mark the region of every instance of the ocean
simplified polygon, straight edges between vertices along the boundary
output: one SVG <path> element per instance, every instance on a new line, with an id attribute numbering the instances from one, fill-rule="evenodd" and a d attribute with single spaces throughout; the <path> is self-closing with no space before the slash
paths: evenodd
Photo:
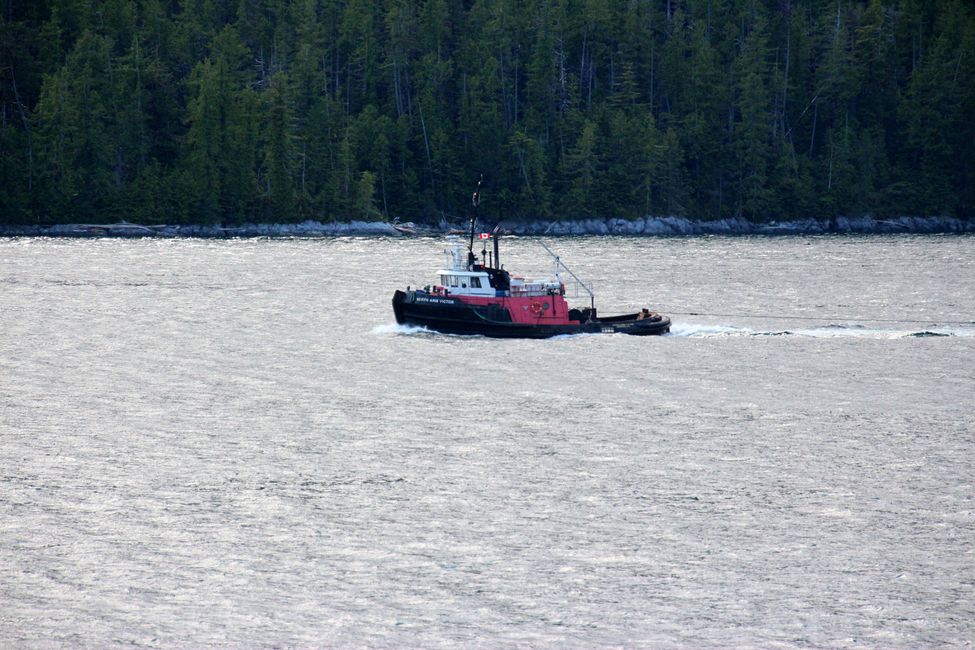
<path id="1" fill-rule="evenodd" d="M 272 239 L 0 239 L 0 643 L 6 647 L 878 647 L 970 646 L 975 630 L 975 243 L 972 235 L 737 237 L 571 237 L 546 240 L 576 274 L 593 284 L 602 315 L 649 307 L 673 318 L 668 336 L 582 335 L 535 341 L 448 336 L 395 325 L 390 302 L 394 289 L 429 284 L 442 264 L 443 239 L 363 237 Z M 515 273 L 550 275 L 551 265 L 533 237 L 502 240 L 502 263 Z"/>

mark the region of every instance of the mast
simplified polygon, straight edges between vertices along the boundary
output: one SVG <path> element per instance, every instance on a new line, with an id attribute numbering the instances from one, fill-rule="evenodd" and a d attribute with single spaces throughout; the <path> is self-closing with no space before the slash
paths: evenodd
<path id="1" fill-rule="evenodd" d="M 481 174 L 474 193 L 472 197 L 472 213 L 470 221 L 469 247 L 468 258 L 468 267 L 472 268 L 476 259 L 473 249 L 476 221 L 477 223 L 477 210 L 480 198 L 479 195 L 481 186 L 483 179 L 483 174 Z"/>
<path id="2" fill-rule="evenodd" d="M 499 252 L 499 240 L 501 233 L 500 222 L 495 228 L 493 232 L 494 263 L 495 268 L 500 269 L 501 267 Z"/>

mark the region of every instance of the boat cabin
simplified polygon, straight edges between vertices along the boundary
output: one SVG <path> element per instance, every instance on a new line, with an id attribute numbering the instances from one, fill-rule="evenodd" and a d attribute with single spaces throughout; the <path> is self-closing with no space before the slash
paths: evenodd
<path id="1" fill-rule="evenodd" d="M 478 295 L 495 297 L 498 291 L 491 285 L 489 274 L 485 272 L 447 269 L 438 270 L 440 286 L 454 294 L 463 295 Z"/>
<path id="2" fill-rule="evenodd" d="M 473 255 L 469 255 L 460 241 L 452 241 L 444 251 L 446 258 L 446 266 L 436 272 L 440 284 L 433 287 L 434 293 L 445 292 L 457 295 L 484 296 L 494 297 L 508 295 L 512 281 L 508 272 L 501 268 L 493 268 L 480 263 Z"/>
<path id="3" fill-rule="evenodd" d="M 562 282 L 547 280 L 529 280 L 519 277 L 512 277 L 504 268 L 494 268 L 481 263 L 472 255 L 468 255 L 461 242 L 451 242 L 444 251 L 447 264 L 437 272 L 439 284 L 433 287 L 433 292 L 458 295 L 500 297 L 526 297 L 552 295 L 564 295 L 565 290 Z"/>

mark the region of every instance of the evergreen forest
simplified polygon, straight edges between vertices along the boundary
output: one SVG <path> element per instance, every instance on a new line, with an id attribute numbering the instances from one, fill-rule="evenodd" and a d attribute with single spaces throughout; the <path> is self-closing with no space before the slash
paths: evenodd
<path id="1" fill-rule="evenodd" d="M 975 215 L 975 4 L 970 0 L 0 0 L 0 224 L 70 223 L 225 224 L 398 218 L 423 222 L 463 219 L 480 175 L 487 215 L 508 218 L 683 216 L 703 221 L 734 216 L 759 221 L 805 217 Z"/>

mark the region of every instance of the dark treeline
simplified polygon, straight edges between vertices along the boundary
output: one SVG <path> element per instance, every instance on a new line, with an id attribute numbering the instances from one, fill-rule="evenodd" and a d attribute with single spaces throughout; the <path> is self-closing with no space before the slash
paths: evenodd
<path id="1" fill-rule="evenodd" d="M 975 215 L 975 2 L 959 0 L 0 0 L 0 221 L 8 224 L 126 220 L 145 223 L 226 223 L 395 217 L 427 221 L 461 216 L 478 175 L 485 175 L 485 208 L 508 217 L 681 215 L 702 219 L 736 216 L 759 220 L 832 215 Z"/>

